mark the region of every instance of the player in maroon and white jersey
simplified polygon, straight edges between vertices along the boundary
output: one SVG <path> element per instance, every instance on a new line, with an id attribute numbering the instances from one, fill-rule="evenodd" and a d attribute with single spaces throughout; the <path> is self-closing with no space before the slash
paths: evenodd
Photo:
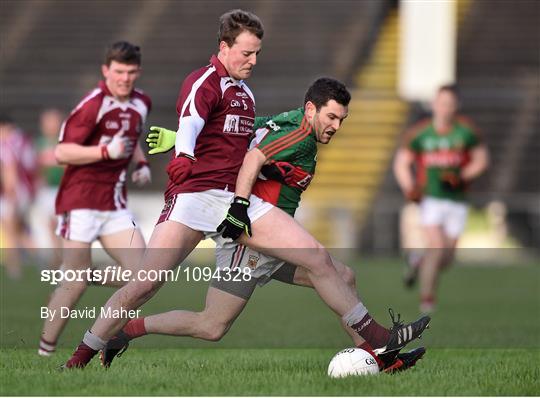
<path id="1" fill-rule="evenodd" d="M 255 110 L 254 99 L 243 80 L 248 78 L 256 64 L 263 34 L 262 25 L 257 17 L 241 10 L 234 10 L 222 15 L 219 33 L 219 54 L 211 59 L 211 64 L 192 73 L 184 81 L 177 106 L 179 121 L 174 157 L 167 168 L 170 180 L 166 194 L 166 204 L 154 230 L 142 262 L 142 269 L 147 272 L 172 269 L 182 262 L 203 238 L 212 237 L 219 243 L 222 235 L 266 254 L 305 268 L 316 290 L 326 303 L 374 347 L 381 349 L 380 353 L 397 350 L 420 335 L 429 322 L 428 317 L 422 319 L 419 324 L 401 325 L 389 331 L 375 322 L 358 298 L 356 293 L 338 274 L 327 251 L 285 212 L 251 194 L 251 189 L 266 158 L 259 150 L 253 150 L 246 154 L 253 129 Z M 129 319 L 100 316 L 86 334 L 65 367 L 84 367 L 126 323 Z M 139 307 L 152 297 L 165 281 L 133 280 L 113 295 L 105 306 L 105 313 L 125 312 Z M 335 114 L 324 133 L 333 134 L 343 118 Z M 308 117 L 318 117 L 314 106 Z"/>
<path id="2" fill-rule="evenodd" d="M 16 279 L 21 276 L 21 264 L 19 250 L 33 248 L 34 244 L 30 234 L 29 226 L 26 218 L 35 196 L 37 171 L 37 156 L 32 142 L 26 134 L 20 130 L 8 115 L 0 115 L 0 226 L 2 238 L 1 246 L 10 249 L 5 252 L 5 257 L 3 262 L 9 276 Z"/>
<path id="3" fill-rule="evenodd" d="M 144 239 L 127 207 L 126 176 L 129 163 L 135 163 L 135 170 L 132 174 L 132 181 L 141 186 L 151 181 L 151 173 L 138 140 L 151 107 L 151 99 L 133 86 L 140 74 L 141 55 L 139 47 L 126 42 L 116 42 L 108 48 L 102 70 L 104 80 L 78 104 L 63 124 L 55 154 L 59 163 L 67 165 L 56 199 L 56 212 L 58 216 L 57 234 L 62 238 L 63 269 L 87 269 L 91 264 L 91 244 L 98 239 L 109 255 L 124 268 L 132 268 L 137 265 L 145 247 Z M 45 320 L 41 337 L 39 353 L 46 356 L 54 351 L 57 340 L 66 323 L 68 318 L 59 316 L 60 310 L 73 307 L 87 287 L 88 280 L 64 282 L 55 290 L 48 304 L 49 313 L 58 315 Z M 110 284 L 117 286 L 122 285 L 119 280 Z"/>

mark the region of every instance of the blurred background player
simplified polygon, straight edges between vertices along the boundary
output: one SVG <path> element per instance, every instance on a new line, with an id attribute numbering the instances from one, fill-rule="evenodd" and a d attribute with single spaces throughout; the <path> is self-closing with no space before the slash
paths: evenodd
<path id="1" fill-rule="evenodd" d="M 54 268 L 60 267 L 61 258 L 61 241 L 59 236 L 55 233 L 57 221 L 55 210 L 55 200 L 65 167 L 59 164 L 55 155 L 55 150 L 63 121 L 65 116 L 60 110 L 54 108 L 50 108 L 42 111 L 40 115 L 39 124 L 41 134 L 37 141 L 38 157 L 40 172 L 40 184 L 37 196 L 36 206 L 39 211 L 39 215 L 48 233 L 48 247 L 53 248 L 53 257 L 49 263 Z"/>
<path id="2" fill-rule="evenodd" d="M 425 237 L 426 247 L 422 254 L 410 256 L 408 264 L 409 268 L 404 279 L 406 286 L 413 286 L 418 275 L 420 281 L 420 312 L 430 312 L 434 309 L 437 283 L 441 271 L 452 262 L 457 242 L 465 227 L 467 216 L 466 190 L 468 185 L 488 168 L 488 151 L 472 124 L 466 118 L 457 115 L 458 105 L 458 96 L 455 86 L 447 85 L 439 89 L 432 103 L 433 117 L 417 123 L 405 133 L 402 144 L 396 155 L 394 162 L 394 174 L 403 193 L 408 200 L 420 203 L 420 218 Z M 416 176 L 413 176 L 413 165 L 416 169 Z"/>
<path id="3" fill-rule="evenodd" d="M 151 99 L 133 86 L 140 74 L 141 56 L 139 47 L 124 41 L 113 43 L 106 51 L 102 72 L 104 78 L 95 89 L 80 102 L 63 124 L 55 154 L 59 163 L 67 165 L 56 199 L 56 212 L 58 216 L 57 234 L 62 238 L 63 269 L 87 269 L 91 264 L 91 243 L 98 240 L 112 258 L 124 268 L 133 268 L 138 262 L 144 251 L 145 245 L 144 239 L 127 207 L 126 176 L 128 165 L 132 162 L 137 166 L 131 178 L 138 186 L 150 182 L 150 170 L 138 141 L 151 106 Z M 84 292 L 88 281 L 63 282 L 53 293 L 48 305 L 49 310 L 56 310 L 59 315 L 61 307 L 72 308 Z M 45 319 L 38 352 L 42 355 L 50 355 L 55 349 L 57 340 L 68 319 L 57 316 L 52 319 Z M 119 280 L 112 285 L 121 285 Z"/>
<path id="4" fill-rule="evenodd" d="M 11 278 L 16 279 L 21 278 L 21 249 L 29 249 L 34 247 L 27 218 L 29 209 L 35 197 L 36 187 L 37 159 L 33 144 L 29 137 L 17 126 L 8 114 L 0 114 L 0 187 L 0 215 L 1 247 L 5 249 L 2 258 L 2 262 Z"/>

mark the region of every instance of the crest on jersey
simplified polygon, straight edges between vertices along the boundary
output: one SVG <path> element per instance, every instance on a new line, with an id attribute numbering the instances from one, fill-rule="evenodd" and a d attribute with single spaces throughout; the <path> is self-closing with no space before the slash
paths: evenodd
<path id="1" fill-rule="evenodd" d="M 249 260 L 248 258 L 247 266 L 251 269 L 255 269 L 259 260 L 259 257 L 255 255 L 249 255 Z"/>

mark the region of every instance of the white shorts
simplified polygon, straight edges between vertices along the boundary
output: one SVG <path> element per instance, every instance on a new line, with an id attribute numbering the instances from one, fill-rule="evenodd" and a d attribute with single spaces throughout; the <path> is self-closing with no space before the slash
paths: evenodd
<path id="1" fill-rule="evenodd" d="M 76 209 L 58 216 L 58 222 L 56 232 L 57 235 L 65 239 L 70 240 L 90 243 L 96 240 L 98 237 L 113 234 L 125 230 L 137 228 L 132 213 L 127 209 L 108 211 L 102 211 L 90 209 Z"/>
<path id="2" fill-rule="evenodd" d="M 468 208 L 466 203 L 449 200 L 430 197 L 425 197 L 420 204 L 421 216 L 421 222 L 423 226 L 441 226 L 448 237 L 455 239 L 461 235 L 465 227 L 468 213 Z"/>
<path id="3" fill-rule="evenodd" d="M 229 208 L 234 198 L 234 192 L 217 189 L 212 189 L 203 192 L 183 193 L 178 194 L 167 200 L 159 218 L 158 224 L 164 221 L 169 220 L 181 223 L 195 230 L 203 232 L 206 238 L 211 238 L 217 241 L 223 241 L 220 234 L 216 232 L 217 228 L 225 218 Z M 248 210 L 248 215 L 252 223 L 256 221 L 274 207 L 273 205 L 264 201 L 257 196 L 251 195 L 249 199 L 250 203 Z"/>
<path id="4" fill-rule="evenodd" d="M 225 242 L 216 240 L 217 244 L 216 251 L 216 265 L 217 269 L 224 270 L 228 269 L 233 270 L 239 270 L 243 273 L 251 275 L 252 278 L 258 278 L 258 285 L 263 285 L 269 281 L 272 274 L 276 272 L 285 262 L 276 258 L 265 255 L 246 246 L 238 244 L 234 242 Z"/>

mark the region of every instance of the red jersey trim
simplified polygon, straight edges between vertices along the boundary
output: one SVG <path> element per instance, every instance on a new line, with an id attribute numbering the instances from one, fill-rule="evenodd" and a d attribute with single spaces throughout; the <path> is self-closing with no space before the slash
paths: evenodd
<path id="1" fill-rule="evenodd" d="M 409 128 L 404 133 L 401 145 L 403 147 L 410 149 L 409 146 L 412 140 L 426 128 L 430 125 L 432 121 L 431 118 L 424 118 L 414 124 Z"/>
<path id="2" fill-rule="evenodd" d="M 301 123 L 301 126 L 296 130 L 284 136 L 265 147 L 261 149 L 262 153 L 266 155 L 268 158 L 285 149 L 295 144 L 303 139 L 311 133 L 311 129 L 306 127 L 308 121 L 304 118 Z"/>

